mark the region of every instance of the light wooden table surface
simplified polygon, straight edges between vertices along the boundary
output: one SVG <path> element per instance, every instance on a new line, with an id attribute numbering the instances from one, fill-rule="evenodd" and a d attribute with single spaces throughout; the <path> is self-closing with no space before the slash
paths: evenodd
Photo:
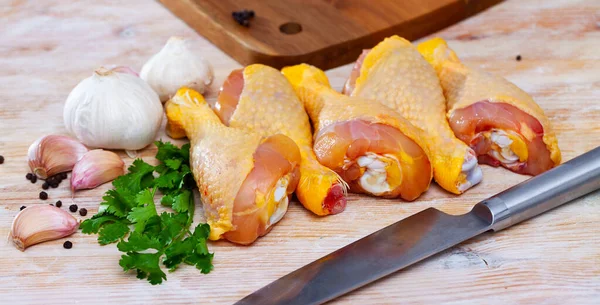
<path id="1" fill-rule="evenodd" d="M 365 235 L 430 206 L 455 214 L 466 212 L 477 202 L 527 178 L 499 169 L 484 167 L 484 182 L 460 197 L 443 193 L 436 185 L 414 204 L 351 195 L 346 212 L 339 215 L 323 218 L 314 217 L 295 203 L 270 234 L 250 247 L 239 247 L 224 242 L 212 243 L 210 247 L 215 253 L 215 270 L 206 276 L 187 265 L 170 275 L 162 286 L 153 286 L 121 271 L 118 262 L 120 254 L 114 245 L 102 247 L 96 243 L 96 237 L 77 233 L 69 238 L 75 245 L 70 251 L 62 248 L 63 241 L 48 242 L 19 253 L 10 243 L 0 242 L 0 304 L 78 303 L 83 304 L 134 303 L 155 304 L 176 303 L 229 304 L 283 275 Z M 3 1 L 0 7 L 0 154 L 7 159 L 0 167 L 0 236 L 7 236 L 13 217 L 22 205 L 46 204 L 60 199 L 69 203 L 68 182 L 49 192 L 52 201 L 43 202 L 37 199 L 41 183 L 34 185 L 25 180 L 27 147 L 37 138 L 45 134 L 66 134 L 62 121 L 63 103 L 71 89 L 100 65 L 127 64 L 137 69 L 173 35 L 198 36 L 157 2 L 137 0 L 117 4 L 112 1 Z M 451 249 L 424 262 L 339 299 L 334 304 L 599 304 L 600 297 L 600 193 L 596 193 L 497 234 L 486 234 Z M 600 145 L 600 1 L 542 0 L 515 1 L 506 2 L 440 33 L 466 62 L 506 77 L 534 96 L 554 124 L 563 156 L 567 160 Z M 240 65 L 199 36 L 202 54 L 213 64 L 217 76 L 208 98 L 213 98 L 226 75 Z M 97 189 L 76 194 L 76 203 L 94 213 L 103 193 L 110 185 L 105 185 Z M 351 67 L 346 66 L 328 72 L 335 87 L 340 89 Z M 150 148 L 140 154 L 151 162 L 155 149 Z M 514 60 L 519 53 L 523 61 Z"/>

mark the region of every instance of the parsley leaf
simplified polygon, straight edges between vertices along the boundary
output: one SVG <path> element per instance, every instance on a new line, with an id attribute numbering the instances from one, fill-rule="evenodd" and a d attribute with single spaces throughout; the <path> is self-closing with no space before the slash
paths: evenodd
<path id="1" fill-rule="evenodd" d="M 193 252 L 195 246 L 194 241 L 191 237 L 185 239 L 174 243 L 169 247 L 165 250 L 165 257 L 163 261 L 165 265 L 170 271 L 174 271 L 177 267 L 187 256 Z"/>
<path id="2" fill-rule="evenodd" d="M 209 273 L 212 269 L 212 262 L 213 254 L 208 253 L 208 248 L 206 242 L 210 229 L 207 224 L 200 224 L 195 229 L 194 233 L 182 241 L 176 242 L 165 250 L 165 258 L 163 262 L 171 271 L 175 270 L 180 263 L 184 262 L 187 264 L 196 266 L 203 273 Z"/>
<path id="3" fill-rule="evenodd" d="M 182 192 L 174 197 L 173 196 L 173 201 L 172 208 L 177 212 L 187 212 L 189 207 L 194 204 L 193 203 L 192 192 L 189 190 L 183 190 Z"/>
<path id="4" fill-rule="evenodd" d="M 182 160 L 180 159 L 167 159 L 169 160 L 165 160 L 164 163 L 167 167 L 174 170 L 178 170 L 180 167 L 182 163 Z"/>
<path id="5" fill-rule="evenodd" d="M 167 172 L 163 174 L 159 177 L 155 179 L 155 186 L 161 189 L 161 190 L 168 189 L 172 189 L 179 185 L 180 182 L 182 178 L 179 172 L 177 171 L 167 171 Z"/>
<path id="6" fill-rule="evenodd" d="M 156 159 L 160 161 L 164 162 L 169 159 L 181 159 L 183 163 L 189 163 L 189 155 L 190 145 L 189 143 L 185 144 L 180 148 L 168 142 L 157 141 L 155 144 L 157 146 L 158 150 L 156 155 Z"/>
<path id="7" fill-rule="evenodd" d="M 98 242 L 102 245 L 104 245 L 115 242 L 124 237 L 130 230 L 127 224 L 121 221 L 104 225 L 99 231 L 98 238 Z"/>
<path id="8" fill-rule="evenodd" d="M 193 253 L 188 256 L 185 261 L 186 263 L 191 265 L 195 265 L 197 269 L 201 270 L 201 273 L 208 274 L 213 268 L 212 261 L 214 254 L 208 252 L 208 248 L 206 242 L 210 232 L 210 228 L 208 224 L 199 224 L 195 229 L 193 234 L 193 238 L 197 241 L 196 246 Z"/>
<path id="9" fill-rule="evenodd" d="M 161 205 L 169 207 L 172 207 L 173 201 L 174 200 L 173 195 L 165 194 L 161 199 Z"/>
<path id="10" fill-rule="evenodd" d="M 117 244 L 117 248 L 122 252 L 144 251 L 145 250 L 152 249 L 161 250 L 163 245 L 161 244 L 159 240 L 155 238 L 148 235 L 137 232 L 133 232 L 129 237 L 127 241 L 122 241 Z"/>
<path id="11" fill-rule="evenodd" d="M 154 167 L 137 158 L 129 168 L 129 173 L 119 177 L 112 182 L 114 189 L 106 192 L 102 202 L 99 207 L 98 214 L 103 215 L 109 214 L 121 217 L 126 217 L 128 212 L 133 208 L 137 206 L 135 199 L 137 194 L 142 190 L 152 186 L 154 182 L 153 174 Z"/>
<path id="12" fill-rule="evenodd" d="M 130 252 L 125 255 L 122 255 L 119 264 L 125 272 L 133 269 L 137 270 L 137 278 L 142 279 L 147 278 L 152 285 L 161 284 L 163 280 L 166 280 L 166 274 L 159 268 L 159 261 L 161 254 L 160 252 L 151 254 L 147 253 L 142 253 Z"/>
<path id="13" fill-rule="evenodd" d="M 213 267 L 212 260 L 215 254 L 201 255 L 200 255 L 196 252 L 186 257 L 185 261 L 186 263 L 187 264 L 196 266 L 197 269 L 201 270 L 201 273 L 206 274 L 213 270 L 214 266 Z"/>
<path id="14" fill-rule="evenodd" d="M 164 212 L 160 215 L 161 223 L 161 231 L 158 235 L 159 240 L 164 244 L 168 244 L 172 242 L 182 231 L 187 222 L 188 218 L 188 214 L 176 214 Z"/>
<path id="15" fill-rule="evenodd" d="M 153 216 L 157 215 L 156 208 L 154 202 L 154 195 L 155 191 L 147 189 L 140 192 L 136 197 L 135 201 L 137 202 L 138 206 L 132 209 L 127 216 L 127 219 L 134 223 L 135 223 L 135 231 L 142 232 L 144 229 L 147 221 Z"/>
<path id="16" fill-rule="evenodd" d="M 97 214 L 80 225 L 83 233 L 89 234 L 98 233 L 98 242 L 102 245 L 117 242 L 118 250 L 125 253 L 121 257 L 119 264 L 125 271 L 135 270 L 138 278 L 147 280 L 153 285 L 162 283 L 166 279 L 166 275 L 161 269 L 161 263 L 172 272 L 182 263 L 194 266 L 203 273 L 211 272 L 213 254 L 209 253 L 207 243 L 210 227 L 206 224 L 199 224 L 191 234 L 190 230 L 195 209 L 193 191 L 195 185 L 189 164 L 190 144 L 185 144 L 180 148 L 168 142 L 159 141 L 154 143 L 158 148 L 156 157 L 161 163 L 155 167 L 137 158 L 128 169 L 128 173 L 114 180 L 113 189 L 106 192 Z M 159 215 L 154 202 L 156 190 L 163 194 L 161 205 L 171 208 L 175 213 L 164 212 Z M 158 177 L 154 177 L 154 172 L 158 173 Z"/>
<path id="17" fill-rule="evenodd" d="M 105 215 L 103 216 L 99 214 L 95 215 L 91 218 L 83 222 L 80 226 L 81 230 L 82 228 L 82 233 L 86 234 L 97 233 L 102 225 L 108 222 L 113 222 L 118 221 L 121 219 L 119 217 L 112 215 Z"/>
<path id="18" fill-rule="evenodd" d="M 129 168 L 129 173 L 116 179 L 113 183 L 116 189 L 122 189 L 127 191 L 132 194 L 136 194 L 140 191 L 144 189 L 152 186 L 153 182 L 153 178 L 152 174 L 154 170 L 154 167 L 140 159 L 136 159 L 133 163 Z"/>
<path id="19" fill-rule="evenodd" d="M 159 215 L 157 215 L 148 219 L 146 223 L 145 227 L 142 233 L 147 234 L 151 236 L 158 236 L 162 230 L 161 223 L 161 219 Z"/>
<path id="20" fill-rule="evenodd" d="M 128 192 L 121 189 L 114 189 L 106 192 L 102 202 L 99 207 L 98 213 L 102 215 L 106 214 L 110 214 L 121 217 L 125 217 L 129 210 L 134 206 L 133 202 L 133 198 Z"/>

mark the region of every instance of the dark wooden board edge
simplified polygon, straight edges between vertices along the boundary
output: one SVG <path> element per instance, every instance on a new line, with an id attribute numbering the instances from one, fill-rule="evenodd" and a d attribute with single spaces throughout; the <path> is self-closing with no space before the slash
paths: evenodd
<path id="1" fill-rule="evenodd" d="M 397 35 L 412 41 L 428 35 L 483 11 L 503 1 L 504 0 L 485 0 L 456 2 L 447 6 L 438 9 L 420 17 L 375 33 L 309 53 L 294 56 L 266 54 L 249 46 L 234 33 L 227 31 L 218 23 L 204 12 L 196 7 L 192 0 L 160 0 L 160 2 L 176 16 L 180 18 L 198 33 L 210 41 L 230 56 L 243 65 L 259 63 L 271 66 L 278 69 L 287 66 L 302 63 L 307 63 L 325 70 L 337 67 L 355 61 L 363 49 L 371 48 L 383 39 L 392 35 Z M 202 24 L 196 27 L 195 24 Z"/>

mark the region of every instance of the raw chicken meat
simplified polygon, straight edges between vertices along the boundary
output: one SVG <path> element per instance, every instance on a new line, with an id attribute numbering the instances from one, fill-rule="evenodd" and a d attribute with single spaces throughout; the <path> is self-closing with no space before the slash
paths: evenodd
<path id="1" fill-rule="evenodd" d="M 344 88 L 345 94 L 379 101 L 390 108 L 394 109 L 415 126 L 423 130 L 423 136 L 433 167 L 435 181 L 442 187 L 448 191 L 456 194 L 460 194 L 482 181 L 482 171 L 478 165 L 475 152 L 455 136 L 446 119 L 446 103 L 440 83 L 435 71 L 410 42 L 397 36 L 392 36 L 382 41 L 371 50 L 365 50 L 358 59 Z"/>
<path id="2" fill-rule="evenodd" d="M 191 89 L 182 88 L 164 105 L 168 119 L 167 134 L 176 138 L 187 136 L 191 140 L 190 159 L 192 171 L 201 195 L 206 219 L 211 228 L 210 239 L 215 240 L 223 238 L 239 244 L 249 244 L 265 234 L 282 218 L 287 210 L 289 197 L 297 186 L 299 173 L 300 153 L 296 144 L 289 137 L 279 134 L 265 137 L 250 131 L 224 126 L 199 93 Z"/>
<path id="3" fill-rule="evenodd" d="M 226 125 L 233 127 L 250 129 L 267 136 L 278 133 L 282 133 L 295 141 L 299 148 L 302 159 L 300 166 L 300 181 L 296 190 L 296 194 L 300 202 L 309 210 L 318 215 L 327 215 L 341 213 L 346 207 L 346 187 L 343 181 L 336 173 L 318 162 L 312 148 L 312 136 L 310 122 L 302 104 L 298 99 L 292 87 L 280 71 L 264 65 L 255 64 L 232 72 L 223 84 L 217 102 L 214 107 L 215 111 Z"/>
<path id="4" fill-rule="evenodd" d="M 472 147 L 477 154 L 480 162 L 495 166 L 502 166 L 521 174 L 537 175 L 560 164 L 561 155 L 554 132 L 548 119 L 542 110 L 527 93 L 505 79 L 462 64 L 443 39 L 436 38 L 422 43 L 418 47 L 419 51 L 435 69 L 438 75 L 447 100 L 448 116 L 450 125 L 457 137 Z"/>
<path id="5" fill-rule="evenodd" d="M 337 172 L 349 184 L 351 192 L 364 193 L 389 198 L 400 197 L 405 200 L 414 200 L 427 190 L 432 176 L 432 171 L 428 156 L 423 149 L 420 131 L 391 109 L 375 101 L 345 96 L 332 89 L 324 72 L 313 66 L 304 64 L 285 68 L 282 71 L 294 87 L 298 96 L 303 103 L 312 121 L 315 132 L 314 151 L 320 163 Z"/>

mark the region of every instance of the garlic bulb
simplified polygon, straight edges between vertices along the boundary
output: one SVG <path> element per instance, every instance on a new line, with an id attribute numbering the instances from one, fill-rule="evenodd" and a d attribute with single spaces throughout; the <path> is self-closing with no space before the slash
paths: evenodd
<path id="1" fill-rule="evenodd" d="M 82 189 L 92 189 L 100 185 L 113 180 L 122 175 L 124 175 L 124 163 L 118 155 L 112 152 L 99 149 L 87 152 L 75 165 L 71 176 L 71 188 L 72 192 Z"/>
<path id="2" fill-rule="evenodd" d="M 10 235 L 15 245 L 19 250 L 23 251 L 29 246 L 46 241 L 53 240 L 68 236 L 74 233 L 79 226 L 79 222 L 71 215 L 65 211 L 59 208 L 50 205 L 42 204 L 28 207 L 18 213 L 13 221 L 11 228 Z"/>
<path id="3" fill-rule="evenodd" d="M 203 94 L 206 87 L 211 84 L 213 77 L 213 71 L 209 64 L 201 57 L 190 49 L 188 41 L 181 37 L 171 37 L 163 48 L 146 62 L 140 73 L 140 77 L 146 81 L 158 94 L 163 103 L 170 99 L 181 87 L 187 87 L 195 90 Z"/>
<path id="4" fill-rule="evenodd" d="M 74 166 L 84 155 L 88 150 L 85 146 L 74 139 L 66 136 L 54 135 L 48 135 L 40 138 L 31 144 L 28 150 L 28 163 L 32 172 L 40 178 L 45 179 L 59 173 L 70 171 Z"/>
<path id="5" fill-rule="evenodd" d="M 161 124 L 163 116 L 163 110 L 159 98 L 149 85 L 140 78 L 130 73 L 125 73 L 101 68 L 96 70 L 92 76 L 83 80 L 72 90 L 67 99 L 64 109 L 64 122 L 67 130 L 87 146 L 101 148 L 135 150 L 143 148 L 152 143 Z"/>

